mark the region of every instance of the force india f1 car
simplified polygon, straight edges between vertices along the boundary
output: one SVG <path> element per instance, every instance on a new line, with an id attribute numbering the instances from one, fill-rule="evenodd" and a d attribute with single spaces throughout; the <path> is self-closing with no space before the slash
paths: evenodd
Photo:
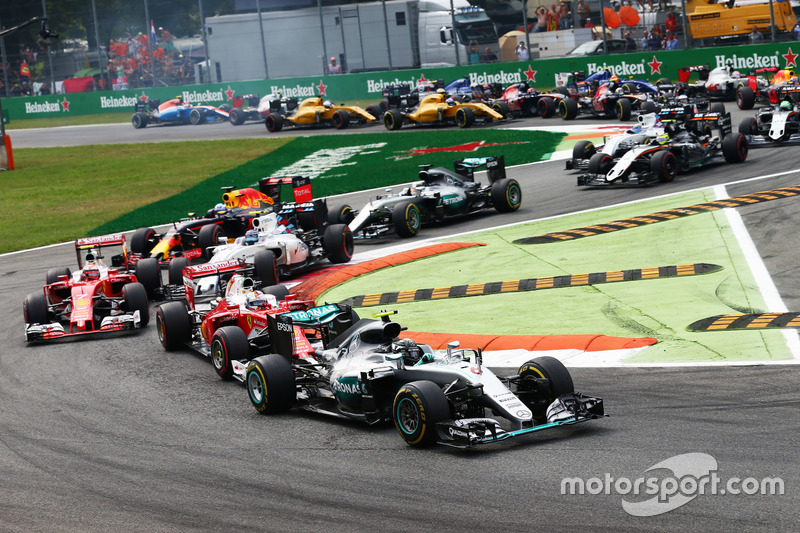
<path id="1" fill-rule="evenodd" d="M 452 96 L 448 96 L 444 89 L 438 89 L 436 93 L 430 94 L 423 97 L 417 106 L 402 111 L 398 109 L 389 109 L 383 116 L 383 121 L 386 128 L 390 130 L 399 130 L 405 122 L 416 124 L 446 125 L 455 124 L 462 128 L 471 127 L 476 121 L 489 122 L 501 120 L 505 117 L 482 102 L 460 101 Z"/>
<path id="2" fill-rule="evenodd" d="M 46 341 L 95 334 L 110 333 L 136 329 L 146 326 L 149 321 L 148 301 L 145 288 L 131 272 L 124 235 L 110 235 L 106 236 L 80 239 L 75 242 L 79 271 L 73 274 L 67 266 L 48 270 L 43 291 L 30 294 L 24 299 L 25 333 L 28 342 Z M 111 257 L 111 267 L 104 265 L 102 251 L 112 247 L 122 249 L 121 253 Z"/>
<path id="3" fill-rule="evenodd" d="M 614 158 L 608 154 L 599 152 L 592 156 L 588 165 L 588 173 L 578 176 L 576 184 L 586 186 L 606 186 L 614 184 L 645 185 L 658 181 L 663 182 L 672 181 L 678 172 L 687 172 L 695 168 L 722 162 L 744 162 L 748 153 L 748 140 L 743 134 L 731 132 L 730 113 L 698 113 L 686 122 L 670 122 L 665 125 L 665 132 L 654 138 L 644 137 L 639 144 L 634 144 L 624 153 L 617 152 L 618 157 Z M 713 136 L 709 124 L 712 120 L 718 127 L 719 136 Z"/>
<path id="4" fill-rule="evenodd" d="M 572 379 L 568 371 L 557 359 L 550 357 L 536 358 L 522 365 L 515 376 L 504 378 L 497 376 L 482 364 L 481 350 L 458 349 L 458 342 L 449 343 L 446 353 L 434 352 L 428 345 L 417 345 L 413 340 L 397 338 L 404 328 L 384 315 L 382 320 L 362 319 L 326 345 L 325 349 L 300 353 L 288 350 L 257 357 L 247 365 L 246 384 L 250 401 L 261 414 L 282 413 L 294 407 L 338 417 L 359 420 L 372 424 L 392 420 L 402 439 L 411 446 L 420 447 L 441 444 L 461 448 L 500 441 L 526 434 L 604 417 L 603 400 L 574 392 Z"/>
<path id="5" fill-rule="evenodd" d="M 800 142 L 800 106 L 794 99 L 788 99 L 775 106 L 760 109 L 755 117 L 747 117 L 742 120 L 739 126 L 739 132 L 747 136 L 752 146 L 765 146 L 773 143 L 777 144 L 796 143 Z M 800 96 L 800 86 L 796 87 L 796 92 Z"/>
<path id="6" fill-rule="evenodd" d="M 149 100 L 145 102 L 137 101 L 131 121 L 134 128 L 139 129 L 144 128 L 149 124 L 189 124 L 196 125 L 206 123 L 228 121 L 229 117 L 230 106 L 226 104 L 218 108 L 210 105 L 194 105 L 183 102 L 182 96 L 162 103 L 158 100 Z"/>
<path id="7" fill-rule="evenodd" d="M 424 164 L 418 176 L 422 181 L 396 194 L 379 197 L 357 212 L 346 205 L 332 211 L 330 216 L 342 222 L 347 222 L 355 238 L 371 238 L 384 236 L 394 232 L 401 237 L 414 237 L 423 224 L 440 222 L 492 207 L 500 212 L 512 212 L 520 207 L 522 198 L 521 188 L 517 180 L 506 178 L 504 157 L 462 158 L 454 162 L 455 172 L 439 167 L 433 168 Z M 474 172 L 484 167 L 488 170 L 489 185 L 484 185 L 474 180 Z"/>
<path id="8" fill-rule="evenodd" d="M 257 290 L 253 279 L 249 275 L 254 271 L 238 261 L 228 261 L 223 263 L 192 266 L 184 269 L 184 276 L 186 305 L 183 301 L 172 301 L 161 304 L 156 311 L 156 326 L 160 342 L 167 351 L 187 346 L 210 358 L 218 375 L 224 379 L 234 378 L 244 382 L 245 367 L 252 355 L 282 351 L 303 353 L 315 350 L 311 343 L 323 342 L 325 335 L 337 335 L 345 331 L 358 317 L 349 307 L 332 304 L 315 307 L 313 301 L 291 299 L 285 286 L 279 285 Z"/>
<path id="9" fill-rule="evenodd" d="M 299 127 L 333 126 L 338 129 L 348 128 L 352 124 L 363 124 L 377 121 L 376 117 L 357 106 L 334 105 L 329 101 L 325 101 L 320 97 L 313 97 L 303 100 L 292 114 L 284 115 L 280 113 L 269 112 L 265 118 L 266 129 L 270 132 L 277 132 L 287 125 Z"/>

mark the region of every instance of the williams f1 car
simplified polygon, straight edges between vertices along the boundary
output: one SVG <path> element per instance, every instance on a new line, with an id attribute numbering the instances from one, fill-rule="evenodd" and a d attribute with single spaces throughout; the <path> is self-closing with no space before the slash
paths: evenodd
<path id="1" fill-rule="evenodd" d="M 149 124 L 189 124 L 196 125 L 205 123 L 220 122 L 229 120 L 229 112 L 232 108 L 227 104 L 217 107 L 206 105 L 195 105 L 184 103 L 182 97 L 167 100 L 163 103 L 156 99 L 144 102 L 138 101 L 135 105 L 135 110 L 131 120 L 133 127 L 137 129 L 145 128 Z"/>
<path id="2" fill-rule="evenodd" d="M 30 294 L 24 299 L 25 334 L 27 342 L 35 342 L 120 332 L 145 327 L 149 321 L 148 299 L 145 288 L 131 271 L 124 234 L 78 239 L 75 243 L 79 271 L 72 273 L 68 267 L 53 268 L 47 271 L 43 291 Z M 122 248 L 120 253 L 111 257 L 111 267 L 104 264 L 102 251 Z"/>
<path id="3" fill-rule="evenodd" d="M 429 347 L 399 336 L 403 328 L 383 313 L 382 320 L 363 319 L 320 349 L 298 353 L 290 350 L 290 342 L 282 343 L 286 349 L 254 358 L 246 368 L 246 385 L 251 403 L 262 414 L 282 413 L 294 407 L 332 416 L 363 421 L 369 424 L 392 421 L 402 439 L 411 446 L 421 447 L 439 444 L 462 448 L 497 442 L 527 434 L 584 422 L 605 416 L 602 399 L 576 393 L 568 370 L 554 357 L 540 357 L 525 363 L 513 377 L 499 377 L 483 365 L 481 350 L 459 349 L 459 342 L 449 343 L 446 352 L 436 352 Z"/>
<path id="4" fill-rule="evenodd" d="M 365 110 L 357 106 L 334 105 L 330 102 L 319 97 L 314 97 L 303 100 L 292 113 L 285 115 L 279 112 L 270 112 L 265 117 L 265 127 L 270 132 L 276 132 L 289 125 L 299 127 L 333 126 L 338 129 L 348 128 L 352 124 L 363 124 L 377 121 L 376 117 L 372 115 Z"/>
<path id="5" fill-rule="evenodd" d="M 473 213 L 488 208 L 493 208 L 500 212 L 510 212 L 519 208 L 522 200 L 521 188 L 517 180 L 506 178 L 504 157 L 463 158 L 454 162 L 455 172 L 441 167 L 432 168 L 424 164 L 419 174 L 421 181 L 397 194 L 388 194 L 377 198 L 356 212 L 346 205 L 332 211 L 329 216 L 333 220 L 347 223 L 356 239 L 379 237 L 394 233 L 402 237 L 414 237 L 423 224 L 435 223 Z M 475 181 L 474 171 L 486 167 L 490 184 L 484 185 Z"/>

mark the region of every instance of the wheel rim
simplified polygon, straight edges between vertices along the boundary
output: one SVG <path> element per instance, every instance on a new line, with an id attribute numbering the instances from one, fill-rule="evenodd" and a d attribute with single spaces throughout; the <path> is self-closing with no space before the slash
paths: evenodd
<path id="1" fill-rule="evenodd" d="M 212 360 L 214 366 L 218 371 L 224 368 L 225 362 L 225 356 L 224 349 L 221 342 L 219 340 L 215 340 L 212 344 L 211 354 Z"/>
<path id="2" fill-rule="evenodd" d="M 254 403 L 259 404 L 263 402 L 265 396 L 264 387 L 259 376 L 255 372 L 251 372 L 248 378 L 248 390 L 251 397 Z"/>
<path id="3" fill-rule="evenodd" d="M 507 195 L 510 206 L 517 206 L 520 202 L 520 189 L 515 185 L 511 185 L 513 186 L 509 187 Z"/>
<path id="4" fill-rule="evenodd" d="M 420 225 L 420 218 L 419 213 L 415 206 L 410 206 L 408 213 L 407 218 L 409 226 L 412 230 L 417 230 Z"/>
<path id="5" fill-rule="evenodd" d="M 166 337 L 165 326 L 162 318 L 160 312 L 156 317 L 157 332 L 159 340 L 163 346 L 166 346 Z"/>
<path id="6" fill-rule="evenodd" d="M 456 114 L 456 119 L 458 126 L 463 127 L 466 122 L 465 111 L 464 113 L 463 109 L 459 109 Z"/>
<path id="7" fill-rule="evenodd" d="M 417 430 L 419 426 L 419 413 L 416 404 L 411 400 L 407 398 L 403 398 L 398 405 L 397 410 L 397 422 L 402 432 L 408 435 L 413 435 Z"/>

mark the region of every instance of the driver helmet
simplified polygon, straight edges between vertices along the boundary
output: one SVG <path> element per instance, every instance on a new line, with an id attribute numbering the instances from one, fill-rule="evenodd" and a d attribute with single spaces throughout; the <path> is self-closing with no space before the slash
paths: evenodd
<path id="1" fill-rule="evenodd" d="M 413 365 L 420 361 L 422 354 L 422 349 L 411 339 L 398 339 L 395 343 L 394 341 L 392 348 L 394 353 L 401 354 L 406 365 Z"/>
<path id="2" fill-rule="evenodd" d="M 797 76 L 792 76 L 789 81 L 790 81 L 790 83 L 797 85 L 799 81 Z"/>
<path id="3" fill-rule="evenodd" d="M 96 263 L 97 261 L 97 257 L 93 251 L 89 251 L 88 253 L 87 251 L 85 258 L 85 262 L 88 264 Z"/>
<path id="4" fill-rule="evenodd" d="M 446 93 L 445 89 L 441 88 L 440 88 L 436 90 L 437 94 L 442 94 L 442 95 Z"/>
<path id="5" fill-rule="evenodd" d="M 332 102 L 328 100 L 326 100 L 323 102 L 323 106 L 328 109 L 332 108 Z"/>
<path id="6" fill-rule="evenodd" d="M 445 102 L 449 105 L 451 106 L 455 105 L 455 99 L 451 96 L 452 97 L 448 97 Z"/>
<path id="7" fill-rule="evenodd" d="M 642 132 L 642 128 L 641 124 L 636 124 L 631 128 L 630 133 L 637 134 L 641 133 Z"/>
<path id="8" fill-rule="evenodd" d="M 680 94 L 677 98 L 677 100 L 682 102 L 688 100 L 688 98 L 686 94 Z"/>
<path id="9" fill-rule="evenodd" d="M 227 208 L 225 204 L 223 203 L 219 203 L 215 205 L 214 210 L 214 212 L 218 217 L 227 213 Z"/>
<path id="10" fill-rule="evenodd" d="M 258 230 L 252 229 L 245 232 L 245 245 L 252 245 L 257 243 L 259 238 Z"/>
<path id="11" fill-rule="evenodd" d="M 731 77 L 735 79 L 738 79 L 742 77 L 741 73 L 737 70 L 731 74 Z"/>
<path id="12" fill-rule="evenodd" d="M 669 136 L 666 132 L 661 134 L 657 135 L 655 139 L 656 143 L 660 145 L 665 145 L 669 140 Z"/>
<path id="13" fill-rule="evenodd" d="M 786 100 L 785 100 L 780 103 L 780 109 L 783 110 L 791 110 L 792 106 L 790 102 Z"/>
<path id="14" fill-rule="evenodd" d="M 616 75 L 612 75 L 609 80 L 610 81 L 615 83 L 620 81 L 619 77 Z"/>
<path id="15" fill-rule="evenodd" d="M 100 270 L 95 266 L 88 266 L 83 269 L 82 276 L 85 281 L 92 281 L 100 279 Z"/>

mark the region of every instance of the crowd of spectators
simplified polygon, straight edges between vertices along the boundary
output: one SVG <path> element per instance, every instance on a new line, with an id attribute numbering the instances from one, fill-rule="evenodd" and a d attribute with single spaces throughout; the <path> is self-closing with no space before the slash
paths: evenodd
<path id="1" fill-rule="evenodd" d="M 107 68 L 113 89 L 137 88 L 153 86 L 157 79 L 160 84 L 177 85 L 193 83 L 194 67 L 190 59 L 184 56 L 175 48 L 172 35 L 167 29 L 160 27 L 152 44 L 149 36 L 141 33 L 135 36 L 129 35 L 122 39 L 110 41 L 108 49 L 108 61 Z"/>

